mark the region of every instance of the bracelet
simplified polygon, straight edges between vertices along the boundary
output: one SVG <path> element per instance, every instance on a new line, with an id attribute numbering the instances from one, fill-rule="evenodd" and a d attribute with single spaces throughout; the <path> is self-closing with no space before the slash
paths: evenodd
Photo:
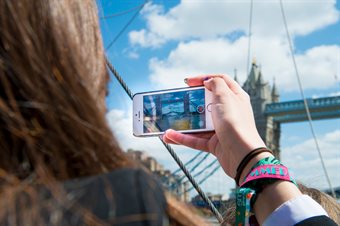
<path id="1" fill-rule="evenodd" d="M 257 167 L 265 165 L 282 165 L 282 163 L 277 159 L 273 156 L 269 156 L 271 157 L 267 157 L 260 160 L 253 166 L 252 167 L 249 172 L 243 179 L 241 184 L 243 184 L 248 176 L 250 175 L 250 171 L 251 172 Z"/>
<path id="2" fill-rule="evenodd" d="M 254 189 L 258 192 L 259 190 L 256 189 L 263 187 L 258 184 L 264 185 L 264 183 L 268 184 L 267 181 L 269 180 L 263 180 L 266 179 L 274 179 L 279 180 L 292 181 L 292 179 L 289 174 L 288 172 L 288 168 L 282 165 L 263 165 L 257 167 L 250 172 L 243 183 L 239 186 L 244 187 L 248 187 Z"/>
<path id="3" fill-rule="evenodd" d="M 288 168 L 283 165 L 280 161 L 271 156 L 262 159 L 255 164 L 251 169 L 247 176 L 243 180 L 239 189 L 237 189 L 236 196 L 236 225 L 244 226 L 253 225 L 258 225 L 256 218 L 252 211 L 253 204 L 254 204 L 257 198 L 258 194 L 262 192 L 263 188 L 279 180 L 290 181 L 297 186 L 295 180 L 289 175 Z"/>
<path id="4" fill-rule="evenodd" d="M 258 195 L 263 189 L 266 186 L 273 183 L 278 180 L 290 181 L 297 186 L 297 184 L 286 166 L 285 166 L 278 160 L 274 156 L 268 157 L 262 159 L 255 164 L 251 169 L 247 176 L 243 180 L 240 187 L 245 187 L 254 189 L 256 192 Z"/>
<path id="5" fill-rule="evenodd" d="M 257 155 L 264 152 L 268 152 L 272 154 L 274 153 L 270 150 L 264 147 L 259 147 L 261 148 L 257 148 L 248 153 L 242 160 L 237 168 L 236 172 L 235 181 L 237 185 L 238 186 L 239 186 L 239 182 L 242 172 L 252 158 L 253 158 Z"/>

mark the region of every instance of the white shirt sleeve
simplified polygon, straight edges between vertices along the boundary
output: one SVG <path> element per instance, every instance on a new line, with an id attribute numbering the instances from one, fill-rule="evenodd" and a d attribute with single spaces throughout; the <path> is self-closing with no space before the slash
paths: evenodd
<path id="1" fill-rule="evenodd" d="M 304 220 L 315 216 L 319 216 L 323 215 L 328 216 L 325 210 L 314 200 L 310 196 L 306 195 L 301 195 L 282 204 L 269 215 L 264 222 L 263 226 L 292 226 Z"/>

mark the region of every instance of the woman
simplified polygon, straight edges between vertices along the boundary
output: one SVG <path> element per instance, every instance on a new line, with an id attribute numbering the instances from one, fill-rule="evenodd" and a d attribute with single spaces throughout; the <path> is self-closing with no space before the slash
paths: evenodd
<path id="1" fill-rule="evenodd" d="M 100 36 L 95 2 L 91 0 L 17 0 L 0 0 L 0 180 L 0 225 L 166 225 L 165 202 L 163 193 L 157 181 L 141 170 L 134 169 L 135 165 L 126 158 L 110 131 L 104 117 L 105 109 L 105 88 L 108 77 L 105 67 L 104 52 Z M 189 85 L 204 85 L 214 93 L 215 102 L 213 112 L 216 133 L 196 135 L 185 135 L 169 130 L 164 137 L 165 142 L 181 144 L 211 152 L 218 158 L 226 173 L 232 177 L 245 178 L 254 163 L 266 157 L 271 157 L 271 153 L 263 152 L 250 159 L 240 170 L 235 170 L 252 149 L 265 146 L 256 130 L 248 97 L 236 83 L 226 76 L 210 76 L 206 82 L 204 77 L 197 77 L 186 80 Z M 275 212 L 277 207 L 301 195 L 300 191 L 291 183 L 286 181 L 278 181 L 267 186 L 258 196 L 254 206 L 256 217 L 261 224 Z M 325 222 L 329 218 L 322 218 Z"/>
<path id="2" fill-rule="evenodd" d="M 100 33 L 95 2 L 91 0 L 17 0 L 0 0 L 0 178 L 0 225 L 105 225 L 109 224 L 120 225 L 160 225 L 166 220 L 165 213 L 166 203 L 161 187 L 155 179 L 143 171 L 136 168 L 134 163 L 129 161 L 112 135 L 105 119 L 105 104 L 106 84 L 109 77 L 106 70 L 104 50 Z"/>

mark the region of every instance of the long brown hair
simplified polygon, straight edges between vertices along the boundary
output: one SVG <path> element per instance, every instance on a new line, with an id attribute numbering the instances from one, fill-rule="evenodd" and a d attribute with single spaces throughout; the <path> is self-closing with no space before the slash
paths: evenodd
<path id="1" fill-rule="evenodd" d="M 58 180 L 63 180 L 77 177 L 97 174 L 127 165 L 128 161 L 110 131 L 105 119 L 104 103 L 106 83 L 108 79 L 102 42 L 99 29 L 96 6 L 94 0 L 20 0 L 16 1 L 8 0 L 0 0 L 0 175 L 10 175 L 22 180 L 34 174 L 36 179 L 46 174 Z"/>
<path id="2" fill-rule="evenodd" d="M 105 119 L 105 102 L 106 84 L 109 78 L 105 65 L 105 57 L 99 27 L 95 0 L 0 0 L 0 225 L 62 225 L 63 217 L 57 206 L 61 206 L 69 210 L 70 200 L 58 181 L 99 174 L 122 167 L 137 165 L 128 160 L 112 134 Z M 82 205 L 71 209 L 81 215 L 87 225 L 106 225 Z M 45 187 L 54 198 L 47 199 L 35 188 Z M 171 208 L 176 212 L 176 205 Z"/>

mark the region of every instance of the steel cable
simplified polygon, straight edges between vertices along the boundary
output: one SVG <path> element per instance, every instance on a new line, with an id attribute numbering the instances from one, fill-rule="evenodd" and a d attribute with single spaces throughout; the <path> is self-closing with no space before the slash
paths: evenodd
<path id="1" fill-rule="evenodd" d="M 253 12 L 253 0 L 251 0 L 250 7 L 250 13 L 249 22 L 248 37 L 249 37 L 248 40 L 248 51 L 247 58 L 246 73 L 247 73 L 246 75 L 246 79 L 247 77 L 248 76 L 250 72 L 249 71 L 250 53 L 251 45 L 252 26 Z"/>
<path id="2" fill-rule="evenodd" d="M 285 14 L 283 5 L 282 0 L 280 0 L 280 7 L 282 15 L 286 33 L 287 39 L 289 44 L 289 48 L 291 53 L 293 63 L 299 87 L 300 92 L 304 103 L 304 105 L 308 120 L 312 135 L 316 146 L 323 170 L 325 174 L 328 184 L 332 193 L 332 195 L 336 200 L 336 195 L 333 187 L 330 180 L 323 158 L 319 145 L 314 129 L 312 122 L 312 119 L 307 101 L 305 97 L 304 91 L 302 85 L 299 72 L 297 66 L 293 49 L 293 46 L 291 41 L 291 37 L 289 32 Z"/>
<path id="3" fill-rule="evenodd" d="M 191 173 L 193 173 L 198 166 L 209 156 L 209 153 L 205 153 L 207 154 L 197 163 L 188 171 Z M 177 183 L 173 184 L 170 189 L 173 189 L 177 187 L 182 181 L 186 176 L 184 175 L 185 176 L 181 176 L 177 181 Z M 195 177 L 196 177 L 196 175 L 192 176 Z M 206 169 L 205 167 L 204 169 Z"/>
<path id="4" fill-rule="evenodd" d="M 188 166 L 190 164 L 202 154 L 205 152 L 200 151 L 199 153 L 194 156 L 194 157 L 184 164 L 186 166 Z M 180 167 L 179 169 L 175 170 L 172 174 L 173 175 L 177 174 L 180 170 L 181 171 Z"/>
<path id="5" fill-rule="evenodd" d="M 120 16 L 125 15 L 138 9 L 143 8 L 146 2 L 143 2 L 143 3 L 139 5 L 134 7 L 121 12 L 116 13 L 108 15 L 106 15 L 99 18 L 101 19 L 108 19 Z"/>
<path id="6" fill-rule="evenodd" d="M 222 216 L 208 197 L 203 191 L 195 180 L 184 165 L 170 145 L 166 143 L 159 137 L 160 140 L 166 148 L 172 157 L 176 162 L 180 168 L 184 173 L 185 174 L 192 185 L 201 197 L 208 205 L 211 210 L 219 222 L 221 223 L 223 222 L 223 218 Z M 120 75 L 109 61 L 110 60 L 106 59 L 106 63 L 108 67 L 120 84 L 132 101 L 133 95 L 131 91 Z"/>
<path id="7" fill-rule="evenodd" d="M 149 0 L 145 0 L 144 5 L 143 3 L 140 7 L 134 14 L 130 19 L 124 26 L 120 31 L 108 45 L 105 49 L 105 51 L 109 50 L 114 43 L 115 43 L 128 27 L 137 17 L 140 12 L 144 7 L 145 5 Z"/>
<path id="8" fill-rule="evenodd" d="M 203 179 L 198 182 L 199 186 L 200 185 L 203 183 L 209 178 L 216 172 L 217 172 L 217 171 L 220 167 L 220 165 L 217 165 L 211 172 L 206 175 Z M 192 187 L 190 188 L 183 193 L 185 193 L 189 192 L 194 188 Z"/>

